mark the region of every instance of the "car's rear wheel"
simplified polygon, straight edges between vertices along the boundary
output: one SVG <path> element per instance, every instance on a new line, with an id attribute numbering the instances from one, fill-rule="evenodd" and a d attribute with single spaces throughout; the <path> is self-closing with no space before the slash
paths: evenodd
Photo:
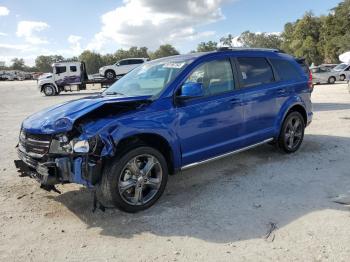
<path id="1" fill-rule="evenodd" d="M 345 75 L 340 75 L 340 81 L 344 81 L 346 79 Z"/>
<path id="2" fill-rule="evenodd" d="M 112 70 L 107 70 L 105 73 L 105 77 L 108 79 L 115 79 L 116 75 L 114 71 Z"/>
<path id="3" fill-rule="evenodd" d="M 332 76 L 332 77 L 329 78 L 328 81 L 329 84 L 334 84 L 336 82 L 336 78 Z"/>
<path id="4" fill-rule="evenodd" d="M 102 203 L 110 204 L 124 211 L 134 213 L 146 209 L 154 204 L 164 192 L 168 177 L 167 163 L 163 155 L 157 150 L 153 148 L 145 146 L 141 146 L 128 151 L 120 157 L 118 157 L 110 164 L 105 168 L 102 177 L 99 197 Z"/>
<path id="5" fill-rule="evenodd" d="M 301 145 L 304 137 L 305 124 L 302 115 L 298 112 L 295 111 L 288 114 L 283 123 L 280 133 L 278 141 L 279 146 L 284 152 L 289 153 L 293 153 L 297 151 Z"/>
<path id="6" fill-rule="evenodd" d="M 43 87 L 43 92 L 45 95 L 46 96 L 54 96 L 56 93 L 55 87 L 52 85 L 48 84 Z"/>

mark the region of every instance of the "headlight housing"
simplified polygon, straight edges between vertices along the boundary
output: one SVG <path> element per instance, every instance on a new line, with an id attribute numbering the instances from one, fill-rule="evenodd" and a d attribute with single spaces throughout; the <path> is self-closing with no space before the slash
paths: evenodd
<path id="1" fill-rule="evenodd" d="M 86 154 L 95 149 L 97 145 L 97 141 L 96 137 L 91 137 L 88 139 L 82 139 L 80 140 L 76 138 L 70 140 L 68 136 L 64 134 L 59 134 L 61 135 L 58 135 L 51 141 L 50 150 L 49 152 L 53 154 L 67 154 L 75 153 Z"/>
<path id="2" fill-rule="evenodd" d="M 89 142 L 88 140 L 81 140 L 73 142 L 73 151 L 77 153 L 88 153 L 90 149 Z"/>

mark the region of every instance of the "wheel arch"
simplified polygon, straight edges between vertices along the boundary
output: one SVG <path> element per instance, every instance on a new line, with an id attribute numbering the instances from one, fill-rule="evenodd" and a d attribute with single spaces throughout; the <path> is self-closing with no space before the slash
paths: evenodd
<path id="1" fill-rule="evenodd" d="M 162 153 L 166 160 L 168 167 L 169 174 L 173 174 L 177 172 L 176 161 L 177 153 L 176 153 L 167 139 L 161 135 L 154 133 L 137 133 L 139 134 L 134 134 L 123 138 L 119 141 L 115 148 L 116 154 L 125 152 L 126 148 L 129 150 L 141 144 L 149 146 L 156 149 Z"/>
<path id="2" fill-rule="evenodd" d="M 287 101 L 282 107 L 276 122 L 276 128 L 275 133 L 277 138 L 279 136 L 280 130 L 283 124 L 284 119 L 288 116 L 289 113 L 296 111 L 300 113 L 303 117 L 305 126 L 307 125 L 308 121 L 308 119 L 306 107 L 300 97 L 295 97 L 291 100 Z"/>
<path id="3" fill-rule="evenodd" d="M 40 92 L 43 92 L 44 87 L 50 85 L 54 87 L 57 94 L 58 92 L 58 87 L 53 83 L 45 83 L 41 85 Z"/>

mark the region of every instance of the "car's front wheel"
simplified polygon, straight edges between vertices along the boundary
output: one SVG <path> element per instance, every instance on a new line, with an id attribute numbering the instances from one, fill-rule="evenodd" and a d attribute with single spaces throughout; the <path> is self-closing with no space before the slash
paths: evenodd
<path id="1" fill-rule="evenodd" d="M 302 115 L 298 112 L 295 111 L 288 114 L 283 123 L 280 133 L 278 141 L 279 146 L 284 152 L 289 153 L 293 153 L 297 151 L 301 145 L 304 137 L 305 124 Z"/>
<path id="2" fill-rule="evenodd" d="M 121 156 L 117 158 L 104 169 L 100 186 L 100 192 L 101 202 L 110 204 L 124 211 L 134 213 L 146 209 L 154 204 L 164 192 L 168 177 L 167 163 L 163 155 L 157 150 L 153 148 L 145 146 L 141 146 L 130 150 Z"/>
<path id="3" fill-rule="evenodd" d="M 340 75 L 340 81 L 344 81 L 346 78 L 346 76 L 344 75 Z"/>
<path id="4" fill-rule="evenodd" d="M 43 91 L 46 97 L 47 96 L 52 96 L 56 94 L 56 91 L 54 86 L 49 84 L 48 84 L 43 87 Z"/>

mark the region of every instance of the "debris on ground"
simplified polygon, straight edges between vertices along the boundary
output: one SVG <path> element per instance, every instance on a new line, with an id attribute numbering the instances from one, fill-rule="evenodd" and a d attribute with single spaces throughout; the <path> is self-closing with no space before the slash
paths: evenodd
<path id="1" fill-rule="evenodd" d="M 350 192 L 346 193 L 348 194 L 343 194 L 339 195 L 336 197 L 332 198 L 332 201 L 339 204 L 346 205 L 350 205 Z"/>
<path id="2" fill-rule="evenodd" d="M 269 227 L 267 232 L 265 236 L 265 240 L 272 242 L 274 241 L 275 237 L 274 231 L 277 229 L 277 223 L 271 222 L 269 222 L 268 227 Z"/>

